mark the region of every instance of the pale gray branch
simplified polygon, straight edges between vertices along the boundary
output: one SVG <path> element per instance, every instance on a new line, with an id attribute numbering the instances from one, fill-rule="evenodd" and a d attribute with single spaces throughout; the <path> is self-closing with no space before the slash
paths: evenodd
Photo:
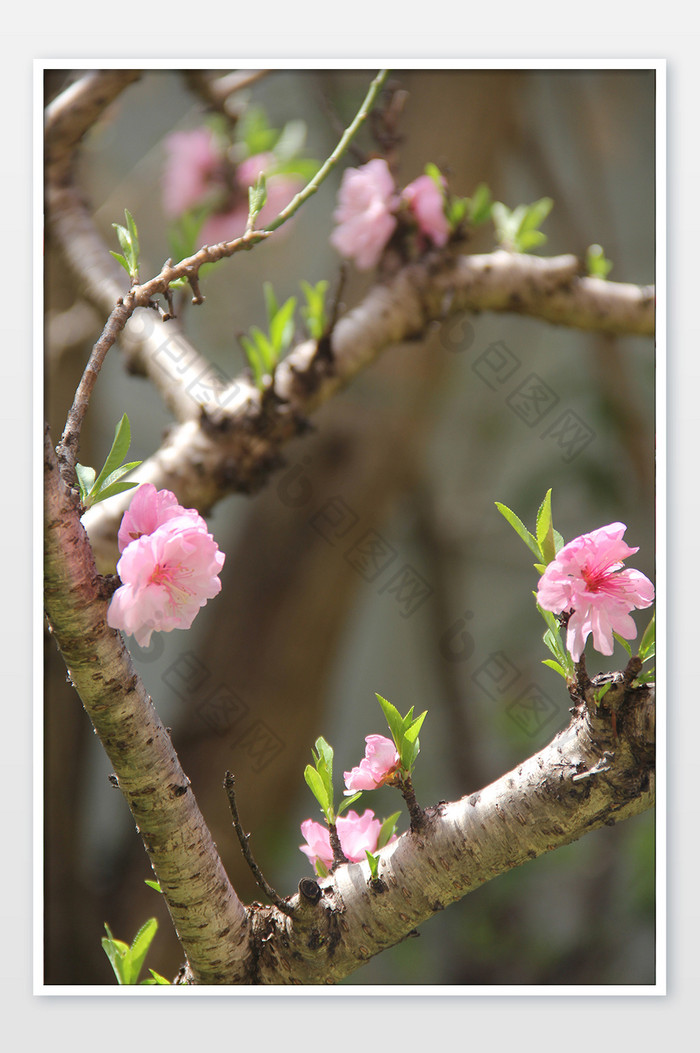
<path id="1" fill-rule="evenodd" d="M 280 463 L 279 448 L 302 431 L 306 417 L 354 378 L 390 346 L 427 335 L 430 327 L 466 310 L 518 311 L 565 324 L 567 303 L 572 326 L 590 329 L 629 326 L 628 332 L 653 333 L 654 317 L 653 296 L 645 289 L 577 277 L 578 262 L 574 256 L 543 258 L 502 252 L 404 266 L 392 279 L 375 285 L 360 304 L 338 322 L 331 336 L 329 350 L 309 341 L 296 346 L 276 370 L 274 392 L 280 401 L 264 400 L 245 374 L 227 389 L 197 407 L 205 413 L 201 420 L 190 419 L 170 432 L 161 448 L 133 474 L 132 479 L 174 491 L 182 504 L 206 513 L 226 493 L 254 491 L 268 479 L 271 470 Z M 84 518 L 101 570 L 114 569 L 118 526 L 130 498 L 121 495 L 92 508 Z"/>

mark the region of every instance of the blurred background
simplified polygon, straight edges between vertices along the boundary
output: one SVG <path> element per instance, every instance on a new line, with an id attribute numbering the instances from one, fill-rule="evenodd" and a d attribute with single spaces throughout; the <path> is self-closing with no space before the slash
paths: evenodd
<path id="1" fill-rule="evenodd" d="M 455 317 L 422 342 L 394 347 L 314 417 L 316 431 L 286 447 L 286 463 L 258 495 L 228 497 L 216 507 L 209 524 L 226 557 L 222 593 L 205 607 L 189 632 L 156 635 L 149 649 L 129 649 L 173 741 L 235 888 L 247 903 L 261 896 L 241 858 L 222 785 L 225 769 L 235 772 L 241 820 L 268 880 L 285 896 L 311 871 L 299 847 L 301 820 L 321 817 L 302 776 L 318 735 L 334 745 L 339 795 L 343 771 L 359 763 L 367 734 L 386 731 L 375 691 L 404 711 L 428 709 L 413 783 L 421 805 L 457 798 L 491 782 L 545 745 L 568 721 L 569 698 L 562 680 L 544 665 L 543 626 L 531 599 L 536 577 L 529 552 L 495 509 L 495 500 L 509 505 L 530 527 L 547 488 L 553 488 L 554 525 L 567 539 L 615 520 L 627 523 L 627 543 L 641 548 L 632 565 L 654 578 L 654 350 L 652 340 L 578 333 L 513 315 Z M 483 181 L 509 207 L 548 196 L 555 200 L 541 254 L 577 253 L 599 242 L 614 265 L 611 280 L 654 282 L 655 176 L 655 88 L 653 71 L 406 70 L 391 75 L 407 94 L 399 126 L 398 179 L 403 186 L 434 161 L 457 194 L 468 195 Z M 494 880 L 420 927 L 420 936 L 385 952 L 345 981 L 348 985 L 450 985 L 649 984 L 655 980 L 654 816 L 650 813 L 600 831 Z M 143 883 L 153 873 L 124 801 L 108 781 L 110 767 L 51 640 L 46 641 L 45 803 L 45 927 L 47 984 L 112 984 L 116 981 L 100 945 L 106 921 L 116 937 L 129 941 L 149 915 L 161 922 L 147 965 L 172 978 L 183 957 L 160 897 Z M 129 208 L 139 225 L 144 275 L 155 274 L 170 253 L 161 193 L 167 135 L 202 125 L 205 109 L 178 71 L 157 70 L 128 88 L 84 142 L 79 178 L 107 248 L 118 248 L 111 225 Z M 183 322 L 191 341 L 228 377 L 246 365 L 235 335 L 265 321 L 262 282 L 271 281 L 279 299 L 298 294 L 300 280 L 337 282 L 340 260 L 328 242 L 342 168 L 359 162 L 351 153 L 281 236 L 214 269 L 205 281 L 206 305 L 186 311 Z M 307 125 L 306 154 L 323 161 L 366 92 L 373 71 L 277 70 L 258 80 L 248 93 L 276 128 L 299 118 Z M 46 411 L 57 442 L 78 380 L 104 319 L 83 301 L 49 233 L 46 260 Z M 123 411 L 133 426 L 130 458 L 145 459 L 159 446 L 170 419 L 147 381 L 126 374 L 116 348 L 107 358 L 84 427 L 80 462 L 101 465 Z M 383 817 L 397 810 L 401 799 L 386 788 L 358 802 Z M 341 296 L 344 310 L 359 302 L 373 277 L 351 274 Z M 46 73 L 47 102 L 75 76 L 63 70 Z M 589 651 L 590 673 L 624 665 L 624 652 L 607 660 Z M 490 251 L 494 236 L 490 225 L 479 229 L 467 251 Z M 366 154 L 378 149 L 366 127 L 357 142 Z M 533 411 L 533 384 L 547 395 Z"/>

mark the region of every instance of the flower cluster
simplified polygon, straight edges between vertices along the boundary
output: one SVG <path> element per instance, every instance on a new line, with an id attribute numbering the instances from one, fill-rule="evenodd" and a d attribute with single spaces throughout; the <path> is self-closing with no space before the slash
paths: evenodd
<path id="1" fill-rule="evenodd" d="M 613 523 L 576 538 L 561 548 L 553 561 L 548 564 L 538 583 L 537 598 L 540 607 L 557 614 L 572 611 L 567 624 L 567 648 L 575 661 L 579 661 L 588 637 L 592 633 L 594 648 L 606 656 L 613 653 L 613 632 L 628 640 L 636 637 L 637 628 L 629 613 L 634 609 L 648 608 L 654 600 L 654 586 L 645 575 L 635 570 L 623 570 L 623 560 L 637 552 L 639 548 L 631 548 L 621 539 L 627 527 L 621 523 Z"/>
<path id="2" fill-rule="evenodd" d="M 369 270 L 377 265 L 386 246 L 397 226 L 397 216 L 403 207 L 410 213 L 423 239 L 439 247 L 445 245 L 451 231 L 444 210 L 444 193 L 431 176 L 423 175 L 407 185 L 399 194 L 386 160 L 374 158 L 359 168 L 346 169 L 342 179 L 334 218 L 337 225 L 331 236 L 331 243 L 341 255 L 353 261 L 359 270 Z"/>
<path id="3" fill-rule="evenodd" d="M 164 141 L 167 155 L 163 178 L 163 204 L 167 215 L 176 218 L 199 206 L 210 206 L 211 212 L 200 231 L 203 244 L 214 244 L 235 239 L 245 232 L 249 212 L 248 189 L 255 185 L 260 174 L 266 175 L 267 199 L 257 218 L 257 226 L 262 227 L 276 217 L 302 187 L 301 179 L 292 175 L 274 173 L 277 162 L 273 152 L 259 153 L 242 160 L 232 169 L 215 136 L 208 127 L 174 133 Z"/>
<path id="4" fill-rule="evenodd" d="M 345 790 L 346 795 L 361 791 L 375 789 L 385 784 L 397 770 L 400 760 L 399 755 L 392 740 L 377 734 L 366 736 L 366 747 L 364 759 L 349 772 L 344 772 Z"/>
<path id="5" fill-rule="evenodd" d="M 201 608 L 222 589 L 219 575 L 225 560 L 198 511 L 180 506 L 175 495 L 167 490 L 157 491 L 152 484 L 143 484 L 135 492 L 129 508 L 124 514 L 118 536 L 121 557 L 116 568 L 122 583 L 113 596 L 108 610 L 107 621 L 110 626 L 134 636 L 139 646 L 148 647 L 153 631 L 168 632 L 175 628 L 188 629 Z"/>
<path id="6" fill-rule="evenodd" d="M 337 817 L 336 827 L 341 847 L 347 859 L 351 862 L 365 861 L 367 851 L 374 853 L 377 849 L 378 840 L 382 824 L 375 816 L 373 811 L 368 809 L 360 817 L 355 811 L 349 811 L 346 816 Z M 307 843 L 299 847 L 315 867 L 318 862 L 328 871 L 333 863 L 333 854 L 328 827 L 309 819 L 301 823 L 301 833 Z M 389 843 L 397 838 L 394 834 Z"/>

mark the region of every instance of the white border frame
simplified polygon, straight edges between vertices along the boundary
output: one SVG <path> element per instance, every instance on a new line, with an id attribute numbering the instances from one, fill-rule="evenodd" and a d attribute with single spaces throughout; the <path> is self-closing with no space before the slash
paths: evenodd
<path id="1" fill-rule="evenodd" d="M 667 328 L 666 155 L 667 108 L 666 59 L 487 59 L 393 58 L 385 62 L 365 57 L 354 59 L 248 59 L 162 59 L 110 59 L 34 59 L 33 192 L 34 305 L 33 346 L 34 386 L 33 422 L 34 548 L 33 573 L 34 626 L 33 639 L 33 761 L 34 765 L 33 836 L 33 993 L 41 996 L 171 997 L 223 996 L 232 997 L 383 997 L 400 996 L 507 997 L 665 996 L 667 992 L 667 704 Z M 290 69 L 378 69 L 387 66 L 397 69 L 445 69 L 582 70 L 653 69 L 656 74 L 656 367 L 657 495 L 656 582 L 657 693 L 656 876 L 656 983 L 652 985 L 468 986 L 395 985 L 344 987 L 226 987 L 45 985 L 43 979 L 43 823 L 43 757 L 43 587 L 43 410 L 44 388 L 43 332 L 44 318 L 43 255 L 43 74 L 48 69 Z"/>

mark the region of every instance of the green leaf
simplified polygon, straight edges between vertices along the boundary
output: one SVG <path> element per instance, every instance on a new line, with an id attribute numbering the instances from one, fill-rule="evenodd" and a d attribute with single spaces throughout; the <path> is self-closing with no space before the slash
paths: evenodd
<path id="1" fill-rule="evenodd" d="M 113 443 L 103 467 L 98 476 L 93 488 L 98 493 L 108 477 L 122 464 L 130 446 L 131 437 L 128 416 L 124 414 L 115 429 L 115 437 Z"/>
<path id="2" fill-rule="evenodd" d="M 329 872 L 321 860 L 317 858 L 315 864 L 315 870 L 318 876 L 322 878 L 328 877 Z"/>
<path id="3" fill-rule="evenodd" d="M 237 124 L 236 129 L 237 138 L 245 143 L 248 156 L 271 151 L 280 137 L 279 131 L 270 127 L 264 109 L 258 106 L 247 107 Z"/>
<path id="4" fill-rule="evenodd" d="M 611 261 L 606 258 L 602 246 L 594 244 L 588 247 L 586 254 L 586 268 L 589 276 L 602 279 L 606 279 L 613 265 Z"/>
<path id="5" fill-rule="evenodd" d="M 632 649 L 628 641 L 615 632 L 612 633 L 616 641 L 621 644 L 626 651 L 631 657 L 632 654 Z"/>
<path id="6" fill-rule="evenodd" d="M 398 710 L 389 702 L 380 695 L 375 693 L 378 700 L 383 711 L 396 746 L 400 753 L 401 744 L 403 737 L 404 727 L 403 720 Z"/>
<path id="7" fill-rule="evenodd" d="M 351 795 L 353 796 L 344 797 L 336 811 L 336 817 L 339 816 L 362 796 L 363 790 L 358 792 Z"/>
<path id="8" fill-rule="evenodd" d="M 275 144 L 274 151 L 276 158 L 282 161 L 287 161 L 299 154 L 304 147 L 307 135 L 307 127 L 304 121 L 300 119 L 292 119 L 285 124 Z M 277 165 L 274 172 L 278 171 Z"/>
<path id="9" fill-rule="evenodd" d="M 319 340 L 325 331 L 326 326 L 325 307 L 325 297 L 329 284 L 328 280 L 321 280 L 313 287 L 307 281 L 301 280 L 300 285 L 307 303 L 301 307 L 301 312 L 308 334 L 312 339 Z"/>
<path id="10" fill-rule="evenodd" d="M 474 227 L 482 224 L 491 218 L 493 201 L 490 189 L 486 184 L 482 183 L 477 186 L 469 203 L 469 218 Z"/>
<path id="11" fill-rule="evenodd" d="M 638 654 L 644 663 L 655 655 L 655 613 L 654 613 L 644 632 L 639 645 Z"/>
<path id="12" fill-rule="evenodd" d="M 258 215 L 266 203 L 267 197 L 267 186 L 264 173 L 261 172 L 258 176 L 255 184 L 248 189 L 248 196 L 249 214 L 247 222 L 247 227 L 252 228 Z"/>
<path id="13" fill-rule="evenodd" d="M 378 856 L 374 856 L 369 850 L 365 850 L 367 859 L 370 869 L 372 879 L 376 881 L 378 874 L 378 870 L 379 860 Z"/>
<path id="14" fill-rule="evenodd" d="M 566 680 L 568 680 L 568 676 L 567 672 L 557 661 L 550 659 L 544 659 L 541 663 L 551 668 L 557 672 Z"/>
<path id="15" fill-rule="evenodd" d="M 402 812 L 398 811 L 383 821 L 379 833 L 377 843 L 377 849 L 384 847 L 389 841 L 394 833 L 398 819 L 399 819 Z"/>
<path id="16" fill-rule="evenodd" d="M 128 945 L 122 941 L 115 939 L 107 923 L 103 923 L 108 936 L 102 938 L 101 943 L 104 950 L 111 964 L 119 984 L 125 984 L 129 982 L 125 977 L 128 970 L 128 965 L 126 965 L 126 959 L 130 950 Z"/>
<path id="17" fill-rule="evenodd" d="M 612 686 L 612 682 L 607 682 L 595 691 L 593 695 L 595 703 L 599 704 L 602 699 Z"/>
<path id="18" fill-rule="evenodd" d="M 306 782 L 319 804 L 323 812 L 327 819 L 331 819 L 332 802 L 329 798 L 325 782 L 320 773 L 311 765 L 307 765 L 304 771 L 304 777 Z"/>
<path id="19" fill-rule="evenodd" d="M 265 303 L 267 321 L 269 325 L 279 310 L 279 306 L 275 295 L 273 286 L 271 282 L 265 281 L 263 284 L 263 291 Z"/>
<path id="20" fill-rule="evenodd" d="M 95 469 L 91 467 L 84 466 L 77 462 L 75 468 L 80 494 L 81 503 L 85 503 L 94 484 L 96 476 Z"/>
<path id="21" fill-rule="evenodd" d="M 444 189 L 444 178 L 438 166 L 431 162 L 428 162 L 424 168 L 424 173 L 429 176 L 439 189 L 440 189 L 441 193 Z"/>
<path id="22" fill-rule="evenodd" d="M 158 928 L 158 923 L 156 918 L 152 917 L 143 924 L 137 933 L 132 942 L 130 950 L 130 960 L 131 974 L 132 978 L 128 982 L 131 984 L 136 984 L 147 953 Z"/>
<path id="23" fill-rule="evenodd" d="M 264 362 L 257 345 L 252 340 L 245 336 L 241 335 L 239 341 L 243 349 L 252 372 L 256 386 L 261 390 L 264 385 L 264 379 L 266 372 Z"/>
<path id="24" fill-rule="evenodd" d="M 538 559 L 542 559 L 542 553 L 535 537 L 527 529 L 517 515 L 503 504 L 495 502 L 496 507 L 519 536 L 531 550 Z"/>
<path id="25" fill-rule="evenodd" d="M 551 503 L 551 495 L 552 491 L 550 487 L 538 511 L 536 521 L 536 536 L 543 558 L 548 565 L 556 556 L 556 551 L 552 520 Z"/>
<path id="26" fill-rule="evenodd" d="M 106 499 L 138 486 L 138 482 L 134 481 L 115 482 L 114 483 L 102 489 L 91 499 L 90 504 L 92 506 Z"/>
<path id="27" fill-rule="evenodd" d="M 296 297 L 290 297 L 276 313 L 270 323 L 269 329 L 271 345 L 275 353 L 275 365 L 283 352 L 287 350 L 292 340 L 294 333 L 294 313 L 296 306 Z"/>
<path id="28" fill-rule="evenodd" d="M 129 264 L 123 255 L 114 251 L 109 250 L 111 255 L 131 276 L 131 269 Z"/>
<path id="29" fill-rule="evenodd" d="M 151 979 L 144 979 L 140 984 L 148 985 L 152 984 L 163 985 L 171 985 L 171 982 L 151 968 L 148 969 L 151 974 Z"/>
<path id="30" fill-rule="evenodd" d="M 535 231 L 547 217 L 550 213 L 554 203 L 552 198 L 545 197 L 533 203 L 527 207 L 525 215 L 520 227 L 520 232 Z"/>
<path id="31" fill-rule="evenodd" d="M 402 750 L 408 763 L 402 763 L 403 767 L 410 771 L 414 763 L 419 751 L 419 745 L 418 736 L 420 729 L 427 714 L 427 709 L 417 718 L 411 722 L 404 732 L 402 746 Z M 411 749 L 406 749 L 407 743 Z"/>
<path id="32" fill-rule="evenodd" d="M 158 881 L 151 879 L 145 879 L 146 884 L 157 892 L 162 894 L 162 890 Z"/>
<path id="33" fill-rule="evenodd" d="M 138 260 L 140 249 L 137 227 L 132 215 L 126 208 L 125 210 L 125 214 L 130 242 L 137 262 Z"/>

